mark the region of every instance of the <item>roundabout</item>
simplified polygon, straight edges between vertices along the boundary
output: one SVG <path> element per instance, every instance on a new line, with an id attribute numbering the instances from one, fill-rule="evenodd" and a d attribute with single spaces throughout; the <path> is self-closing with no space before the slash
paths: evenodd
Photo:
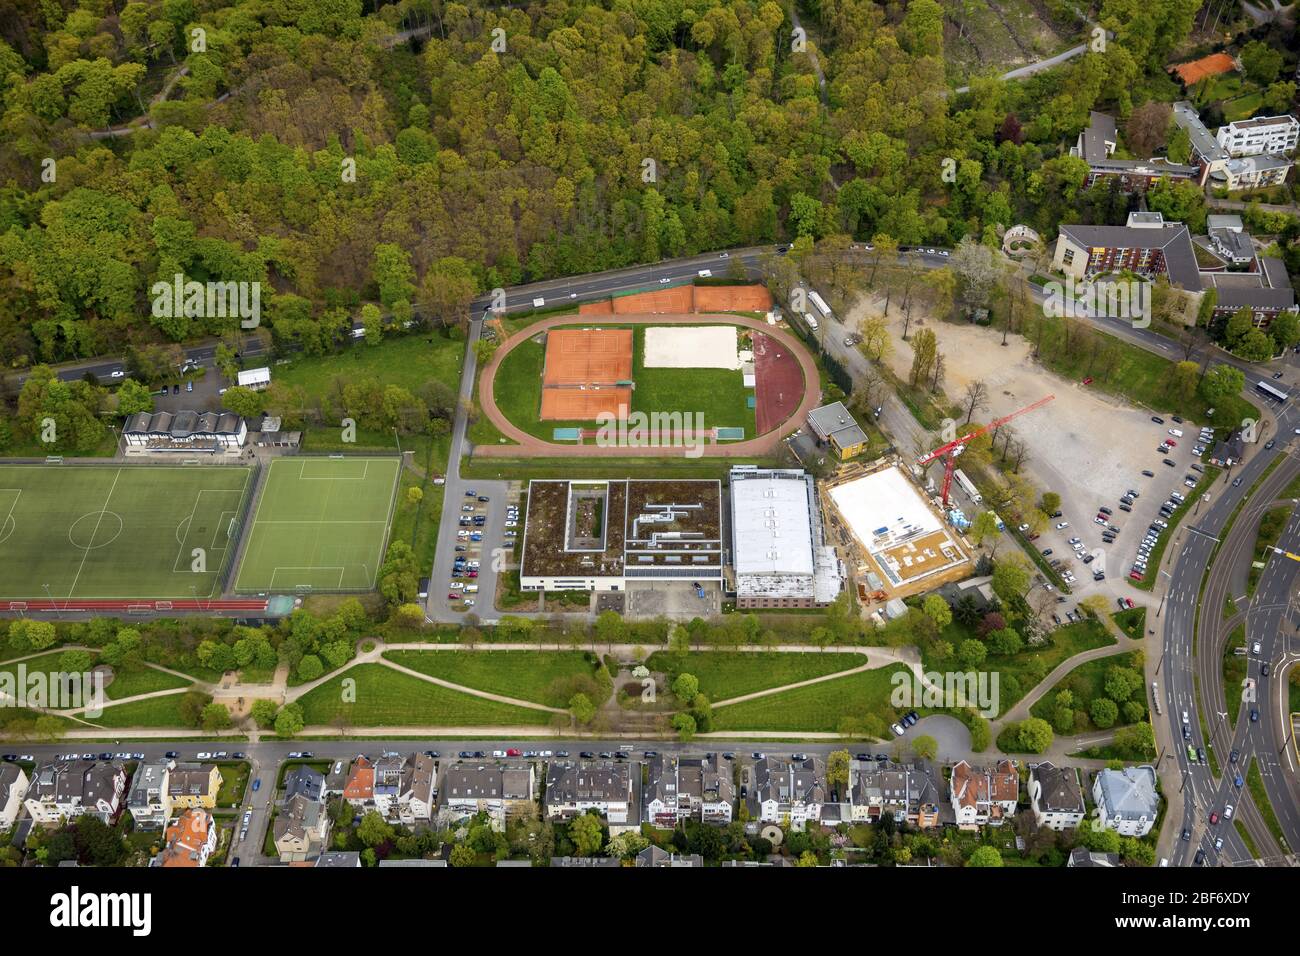
<path id="1" fill-rule="evenodd" d="M 497 376 L 507 358 L 520 346 L 553 329 L 640 326 L 731 326 L 747 331 L 753 341 L 754 365 L 754 437 L 720 443 L 714 433 L 698 450 L 702 457 L 760 457 L 772 455 L 786 436 L 794 432 L 820 401 L 819 374 L 811 353 L 793 334 L 758 319 L 740 315 L 703 313 L 697 314 L 651 314 L 607 316 L 605 322 L 593 321 L 594 317 L 571 315 L 548 318 L 517 331 L 503 342 L 484 368 L 479 383 L 479 400 L 485 417 L 511 444 L 477 445 L 473 454 L 490 457 L 598 457 L 602 456 L 659 457 L 681 450 L 666 443 L 621 445 L 617 447 L 549 440 L 521 428 L 503 411 L 497 397 Z M 573 429 L 581 437 L 592 436 L 587 428 Z M 703 410 L 688 408 L 677 410 L 687 415 Z"/>

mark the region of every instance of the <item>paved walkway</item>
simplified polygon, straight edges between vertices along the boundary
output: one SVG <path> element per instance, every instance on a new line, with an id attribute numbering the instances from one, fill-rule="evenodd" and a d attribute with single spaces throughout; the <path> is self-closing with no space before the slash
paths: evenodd
<path id="1" fill-rule="evenodd" d="M 512 423 L 497 405 L 494 392 L 495 376 L 504 358 L 518 345 L 551 328 L 574 325 L 696 325 L 714 323 L 732 324 L 764 333 L 777 341 L 798 359 L 803 373 L 805 392 L 799 407 L 782 425 L 764 435 L 746 441 L 706 444 L 701 451 L 704 457 L 761 457 L 773 454 L 784 437 L 799 428 L 820 401 L 820 380 L 815 363 L 807 348 L 790 334 L 763 321 L 740 315 L 700 313 L 688 315 L 608 315 L 596 317 L 573 314 L 549 318 L 525 327 L 512 335 L 493 353 L 479 380 L 479 401 L 484 414 L 501 433 L 516 444 L 512 445 L 481 445 L 475 447 L 474 455 L 488 457 L 525 457 L 540 456 L 563 457 L 663 457 L 666 448 L 658 446 L 639 446 L 607 448 L 591 444 L 559 444 L 546 441 L 526 432 Z"/>
<path id="2" fill-rule="evenodd" d="M 1143 642 L 1131 640 L 1115 625 L 1108 615 L 1102 615 L 1108 631 L 1119 643 L 1082 652 L 1065 660 L 1055 668 L 1014 706 L 993 723 L 994 737 L 1009 724 L 1019 722 L 1031 716 L 1030 709 L 1036 702 L 1052 690 L 1058 682 L 1079 666 L 1090 661 L 1143 649 Z"/>

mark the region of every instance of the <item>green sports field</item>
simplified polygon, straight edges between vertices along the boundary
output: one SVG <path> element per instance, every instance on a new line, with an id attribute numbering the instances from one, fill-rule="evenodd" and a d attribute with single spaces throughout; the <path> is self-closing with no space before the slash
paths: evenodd
<path id="1" fill-rule="evenodd" d="M 400 465 L 399 458 L 358 458 L 292 457 L 272 461 L 247 538 L 234 589 L 240 592 L 292 592 L 302 589 L 333 591 L 373 588 L 382 559 Z"/>
<path id="2" fill-rule="evenodd" d="M 109 599 L 214 597 L 230 547 L 230 527 L 240 510 L 251 472 L 247 468 L 143 465 L 0 465 L 0 598 Z"/>

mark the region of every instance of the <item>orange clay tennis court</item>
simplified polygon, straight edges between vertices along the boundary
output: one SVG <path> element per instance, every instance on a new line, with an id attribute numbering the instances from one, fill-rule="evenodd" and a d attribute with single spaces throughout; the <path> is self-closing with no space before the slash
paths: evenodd
<path id="1" fill-rule="evenodd" d="M 591 421 L 603 414 L 617 414 L 619 407 L 629 408 L 631 404 L 631 388 L 624 383 L 631 381 L 633 362 L 633 333 L 631 329 L 552 329 L 547 334 L 541 398 L 540 419 L 555 421 Z"/>
<path id="2" fill-rule="evenodd" d="M 621 387 L 590 388 L 560 387 L 542 388 L 540 420 L 563 421 L 594 421 L 604 414 L 617 416 L 621 405 L 624 417 L 631 404 L 631 388 L 625 386 Z"/>

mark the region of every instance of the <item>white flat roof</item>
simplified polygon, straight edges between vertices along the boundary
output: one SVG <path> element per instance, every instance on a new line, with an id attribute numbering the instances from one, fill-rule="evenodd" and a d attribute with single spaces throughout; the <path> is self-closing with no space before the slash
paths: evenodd
<path id="1" fill-rule="evenodd" d="M 941 522 L 911 481 L 895 466 L 832 488 L 830 492 L 832 499 L 859 541 L 872 550 L 885 547 L 909 537 L 941 530 Z"/>
<path id="2" fill-rule="evenodd" d="M 735 545 L 734 564 L 737 575 L 756 574 L 813 574 L 812 531 L 807 480 L 767 476 L 737 479 L 733 476 L 731 483 L 733 528 Z"/>
<path id="3" fill-rule="evenodd" d="M 271 373 L 269 367 L 261 367 L 257 368 L 239 371 L 237 377 L 238 383 L 242 385 L 263 382 L 269 382 L 271 379 Z"/>

